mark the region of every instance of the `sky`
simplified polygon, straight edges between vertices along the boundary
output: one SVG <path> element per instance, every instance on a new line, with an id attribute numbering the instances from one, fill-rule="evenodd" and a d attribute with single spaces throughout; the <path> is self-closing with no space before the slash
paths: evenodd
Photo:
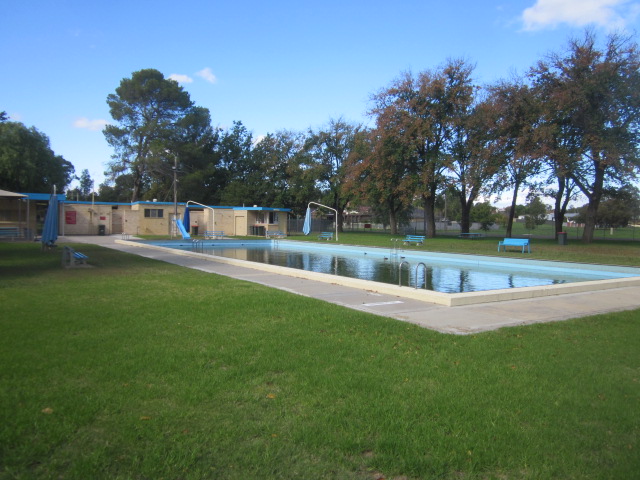
<path id="1" fill-rule="evenodd" d="M 106 99 L 124 80 L 140 69 L 153 68 L 180 83 L 197 106 L 209 108 L 214 125 L 225 129 L 240 120 L 255 138 L 282 130 L 303 131 L 320 128 L 333 119 L 369 124 L 370 97 L 405 71 L 418 72 L 438 68 L 449 59 L 462 58 L 476 65 L 473 76 L 480 86 L 523 73 L 551 52 L 563 52 L 570 38 L 582 37 L 585 28 L 591 28 L 602 38 L 614 31 L 636 36 L 640 18 L 640 0 L 393 0 L 325 0 L 318 2 L 279 0 L 187 0 L 177 1 L 117 0 L 95 2 L 68 0 L 5 1 L 0 11 L 0 111 L 6 111 L 10 119 L 38 129 L 50 138 L 52 150 L 73 164 L 78 176 L 86 168 L 98 187 L 113 152 L 101 131 L 111 119 Z"/>

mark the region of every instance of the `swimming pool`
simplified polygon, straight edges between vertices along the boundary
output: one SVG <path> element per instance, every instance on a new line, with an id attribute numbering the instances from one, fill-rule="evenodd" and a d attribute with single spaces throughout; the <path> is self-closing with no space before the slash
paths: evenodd
<path id="1" fill-rule="evenodd" d="M 184 253 L 205 257 L 210 256 L 228 261 L 250 262 L 261 265 L 289 271 L 292 276 L 306 276 L 299 273 L 292 273 L 291 269 L 329 277 L 329 281 L 338 282 L 337 277 L 378 284 L 392 285 L 397 289 L 400 285 L 406 295 L 407 287 L 416 290 L 432 292 L 431 298 L 439 298 L 445 295 L 449 300 L 436 302 L 450 305 L 459 303 L 450 299 L 463 294 L 468 299 L 483 294 L 488 299 L 488 292 L 512 292 L 507 298 L 522 298 L 540 295 L 541 290 L 545 295 L 561 293 L 571 287 L 569 291 L 584 291 L 588 285 L 598 281 L 598 288 L 613 288 L 617 281 L 632 280 L 640 281 L 640 268 L 606 266 L 507 258 L 414 251 L 278 240 L 227 240 L 190 242 L 182 241 L 142 242 L 148 246 L 174 249 Z"/>

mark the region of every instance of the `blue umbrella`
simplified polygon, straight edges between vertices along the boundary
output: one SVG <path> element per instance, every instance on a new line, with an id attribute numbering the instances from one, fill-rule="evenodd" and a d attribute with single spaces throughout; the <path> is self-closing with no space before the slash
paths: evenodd
<path id="1" fill-rule="evenodd" d="M 190 212 L 188 206 L 186 206 L 183 218 L 183 224 L 187 233 L 190 229 Z"/>
<path id="2" fill-rule="evenodd" d="M 311 232 L 311 211 L 309 207 L 307 209 L 305 218 L 302 231 L 305 235 L 309 235 Z"/>
<path id="3" fill-rule="evenodd" d="M 58 237 L 58 199 L 54 188 L 54 193 L 51 195 L 45 219 L 41 240 L 43 247 L 50 247 L 54 245 Z"/>

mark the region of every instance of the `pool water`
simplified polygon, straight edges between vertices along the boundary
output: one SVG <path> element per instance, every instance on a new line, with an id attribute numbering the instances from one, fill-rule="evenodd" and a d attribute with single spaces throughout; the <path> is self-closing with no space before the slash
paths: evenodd
<path id="1" fill-rule="evenodd" d="M 192 251 L 199 253 L 327 274 L 417 288 L 446 293 L 459 293 L 549 285 L 640 276 L 640 269 L 633 268 L 537 261 L 467 255 L 446 254 L 377 248 L 272 240 L 241 241 L 233 240 L 193 242 L 148 242 L 160 246 Z"/>

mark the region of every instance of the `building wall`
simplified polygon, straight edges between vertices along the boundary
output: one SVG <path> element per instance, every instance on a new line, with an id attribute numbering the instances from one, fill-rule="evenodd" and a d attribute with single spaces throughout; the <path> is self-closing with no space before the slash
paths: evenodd
<path id="1" fill-rule="evenodd" d="M 65 235 L 98 235 L 100 226 L 104 226 L 105 232 L 108 235 L 112 233 L 112 205 L 70 204 L 64 203 L 63 208 L 62 216 L 63 228 L 59 231 Z"/>
<path id="2" fill-rule="evenodd" d="M 171 222 L 173 222 L 175 206 L 152 202 L 144 202 L 131 205 L 131 216 L 129 219 L 131 223 L 127 222 L 124 233 L 135 235 L 168 235 L 172 233 Z M 178 215 L 181 216 L 185 208 L 178 206 Z"/>
<path id="3" fill-rule="evenodd" d="M 59 227 L 59 235 L 99 235 L 102 226 L 106 235 L 125 233 L 132 235 L 178 235 L 173 219 L 175 215 L 175 204 L 166 202 L 139 202 L 132 204 L 125 204 L 106 202 L 86 202 L 64 201 L 64 196 L 60 194 Z M 288 212 L 256 207 L 245 208 L 231 207 L 194 208 L 191 204 L 190 215 L 190 233 L 197 224 L 199 235 L 203 235 L 205 231 L 223 231 L 225 235 L 233 236 L 264 235 L 264 231 L 278 231 L 287 232 Z M 48 195 L 40 194 L 27 194 L 31 196 L 28 205 L 28 219 L 26 201 L 22 203 L 1 199 L 0 204 L 0 224 L 19 226 L 32 235 L 39 234 L 48 206 Z M 178 204 L 178 218 L 183 218 L 186 206 Z"/>
<path id="4" fill-rule="evenodd" d="M 238 235 L 234 231 L 234 215 L 235 211 L 230 209 L 215 209 L 215 222 L 211 229 L 210 227 L 208 230 L 219 231 L 223 231 L 227 235 Z"/>

